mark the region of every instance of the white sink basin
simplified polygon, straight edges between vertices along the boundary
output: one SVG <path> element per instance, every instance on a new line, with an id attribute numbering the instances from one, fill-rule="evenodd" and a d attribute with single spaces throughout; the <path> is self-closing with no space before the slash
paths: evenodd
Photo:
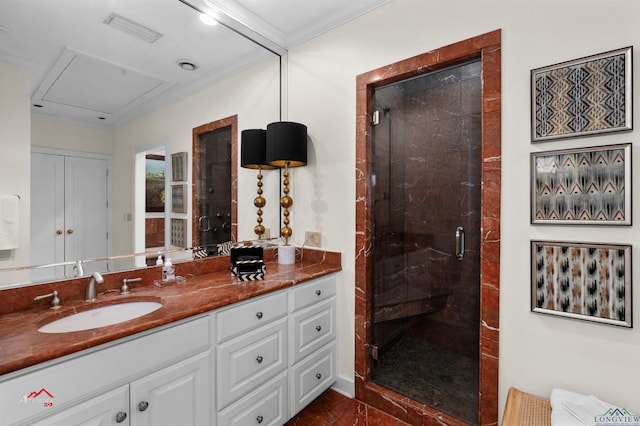
<path id="1" fill-rule="evenodd" d="M 100 307 L 77 313 L 51 322 L 39 328 L 38 331 L 44 333 L 64 333 L 92 329 L 116 324 L 134 319 L 150 313 L 164 306 L 157 302 L 128 302 Z"/>

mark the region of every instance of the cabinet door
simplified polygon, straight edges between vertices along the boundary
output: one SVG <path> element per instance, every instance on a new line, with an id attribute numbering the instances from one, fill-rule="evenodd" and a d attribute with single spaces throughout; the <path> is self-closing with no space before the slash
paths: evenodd
<path id="1" fill-rule="evenodd" d="M 132 425 L 139 426 L 193 426 L 208 425 L 210 421 L 209 411 L 210 403 L 209 362 L 210 350 L 200 354 L 131 383 L 130 387 L 131 397 L 131 409 Z"/>
<path id="2" fill-rule="evenodd" d="M 111 426 L 113 425 L 126 426 L 130 425 L 129 408 L 129 387 L 126 385 L 116 389 L 60 412 L 41 421 L 31 424 L 34 426 Z"/>

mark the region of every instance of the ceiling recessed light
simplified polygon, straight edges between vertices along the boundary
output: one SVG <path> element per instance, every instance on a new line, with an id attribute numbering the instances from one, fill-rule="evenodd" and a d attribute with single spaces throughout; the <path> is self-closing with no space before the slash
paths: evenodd
<path id="1" fill-rule="evenodd" d="M 202 12 L 199 16 L 200 21 L 205 24 L 207 25 L 211 25 L 212 26 L 217 24 L 218 22 L 214 18 L 207 14 L 203 13 Z"/>
<path id="2" fill-rule="evenodd" d="M 187 60 L 179 60 L 177 63 L 180 68 L 186 71 L 194 71 L 198 69 L 198 65 L 191 61 Z"/>

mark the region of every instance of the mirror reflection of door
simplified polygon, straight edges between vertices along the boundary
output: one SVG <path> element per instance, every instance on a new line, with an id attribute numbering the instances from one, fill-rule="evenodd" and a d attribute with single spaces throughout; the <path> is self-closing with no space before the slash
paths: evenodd
<path id="1" fill-rule="evenodd" d="M 109 175 L 110 161 L 107 156 L 55 150 L 36 150 L 31 151 L 31 264 L 38 265 L 58 263 L 82 259 L 104 258 L 110 254 L 109 231 L 110 214 L 109 205 Z M 80 272 L 71 265 L 63 267 L 36 269 L 32 271 L 32 281 L 38 281 L 68 278 L 97 271 L 104 272 L 108 271 L 107 261 L 85 261 Z"/>
<path id="2" fill-rule="evenodd" d="M 168 145 L 166 141 L 153 147 L 146 147 L 136 152 L 135 161 L 135 204 L 134 249 L 136 253 L 149 253 L 149 256 L 139 256 L 135 261 L 136 267 L 155 264 L 158 252 L 162 252 L 171 248 L 169 242 L 169 218 L 170 204 L 166 196 L 171 178 L 166 155 Z"/>
<path id="3" fill-rule="evenodd" d="M 155 249 L 157 251 L 162 251 L 165 245 L 165 203 L 166 199 L 165 184 L 165 170 L 166 164 L 164 155 L 156 154 L 147 154 L 145 157 L 145 250 Z"/>
<path id="4" fill-rule="evenodd" d="M 237 121 L 235 116 L 230 118 L 206 124 L 193 130 L 193 186 L 194 190 L 193 209 L 193 245 L 203 247 L 215 247 L 219 244 L 236 240 L 235 213 L 232 208 L 233 190 L 232 156 L 235 159 L 236 145 Z"/>

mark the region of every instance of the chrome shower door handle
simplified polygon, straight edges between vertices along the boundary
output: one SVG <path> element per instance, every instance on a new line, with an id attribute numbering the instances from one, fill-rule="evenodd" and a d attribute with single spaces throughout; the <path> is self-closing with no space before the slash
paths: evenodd
<path id="1" fill-rule="evenodd" d="M 456 230 L 456 256 L 458 260 L 463 260 L 465 251 L 465 232 L 463 227 L 462 226 L 458 226 Z"/>
<path id="2" fill-rule="evenodd" d="M 203 232 L 207 232 L 211 230 L 211 225 L 210 218 L 207 216 L 200 216 L 198 220 L 198 227 L 199 231 Z"/>

